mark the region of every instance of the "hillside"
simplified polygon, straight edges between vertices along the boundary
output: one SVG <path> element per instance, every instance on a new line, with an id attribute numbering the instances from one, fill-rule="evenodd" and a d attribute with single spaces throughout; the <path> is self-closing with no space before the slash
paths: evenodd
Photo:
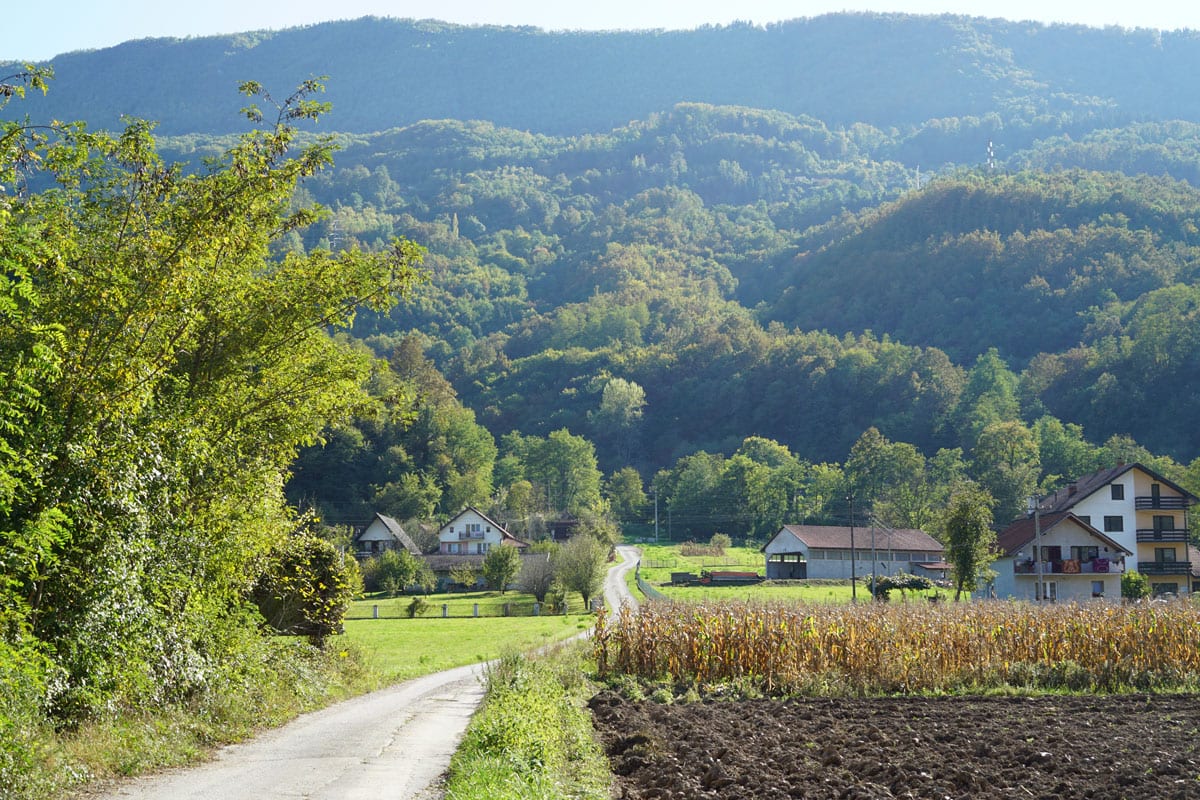
<path id="1" fill-rule="evenodd" d="M 158 120 L 165 134 L 238 131 L 237 82 L 254 79 L 280 93 L 311 76 L 330 75 L 329 98 L 338 110 L 328 125 L 347 132 L 377 131 L 430 119 L 483 120 L 514 129 L 563 135 L 605 131 L 684 102 L 747 106 L 815 117 L 833 125 L 915 126 L 932 119 L 960 119 L 983 127 L 981 147 L 995 127 L 1018 117 L 1051 126 L 1168 119 L 1200 120 L 1200 90 L 1191 78 L 1200 68 L 1200 34 L 1058 26 L 950 16 L 928 17 L 886 14 L 842 14 L 800 19 L 768 26 L 733 25 L 686 31 L 547 32 L 532 28 L 449 25 L 441 22 L 372 18 L 232 36 L 134 41 L 102 50 L 63 54 L 52 60 L 60 80 L 50 98 L 28 107 L 35 116 L 88 119 L 94 127 L 116 127 L 122 114 Z M 962 157 L 954 153 L 927 163 L 936 165 Z"/>

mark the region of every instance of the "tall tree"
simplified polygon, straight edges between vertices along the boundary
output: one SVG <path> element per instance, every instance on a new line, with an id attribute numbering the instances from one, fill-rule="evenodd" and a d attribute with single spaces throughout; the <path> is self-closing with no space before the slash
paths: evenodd
<path id="1" fill-rule="evenodd" d="M 959 601 L 962 591 L 973 592 L 979 585 L 980 578 L 988 568 L 996 538 L 991 526 L 993 500 L 986 490 L 974 484 L 964 484 L 954 493 L 946 510 L 941 525 L 942 540 L 946 548 L 947 558 L 952 567 L 955 586 L 955 601 Z"/>

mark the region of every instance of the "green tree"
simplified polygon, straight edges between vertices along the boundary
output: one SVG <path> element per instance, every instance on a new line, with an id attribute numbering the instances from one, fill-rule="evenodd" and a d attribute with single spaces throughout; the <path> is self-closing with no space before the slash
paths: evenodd
<path id="1" fill-rule="evenodd" d="M 601 486 L 602 477 L 598 468 L 594 447 L 587 439 L 572 434 L 565 428 L 553 432 L 544 438 L 513 433 L 504 437 L 503 442 L 506 451 L 517 458 L 521 465 L 524 477 L 541 489 L 547 499 L 547 510 L 559 513 L 565 512 L 577 515 L 602 509 Z"/>
<path id="2" fill-rule="evenodd" d="M 484 558 L 481 571 L 489 586 L 498 590 L 503 594 L 519 573 L 521 569 L 522 560 L 519 548 L 509 545 L 499 545 L 491 548 Z"/>
<path id="3" fill-rule="evenodd" d="M 611 475 L 605 485 L 605 495 L 612 514 L 620 521 L 638 521 L 644 518 L 647 497 L 644 491 L 641 476 L 634 467 L 624 467 Z"/>
<path id="4" fill-rule="evenodd" d="M 1027 504 L 1027 498 L 1033 495 L 1037 488 L 1040 469 L 1040 460 L 1037 443 L 1032 432 L 1021 421 L 996 422 L 982 431 L 972 452 L 972 475 L 995 499 L 995 517 L 1005 524 L 1023 514 Z"/>
<path id="5" fill-rule="evenodd" d="M 579 593 L 586 608 L 590 606 L 591 599 L 599 593 L 603 585 L 609 549 L 592 536 L 585 534 L 577 534 L 560 547 L 552 556 L 552 563 L 558 581 L 565 591 Z"/>
<path id="6" fill-rule="evenodd" d="M 978 587 L 981 575 L 988 569 L 996 536 L 991 527 L 993 499 L 985 490 L 976 485 L 964 484 L 952 496 L 941 523 L 941 536 L 946 548 L 946 556 L 953 569 L 955 588 L 955 601 L 959 601 L 962 591 L 972 592 Z"/>
<path id="7" fill-rule="evenodd" d="M 0 375 L 4 375 L 5 440 L 0 468 L 18 481 L 3 481 L 8 496 L 0 506 L 0 556 L 5 575 L 2 615 L 28 627 L 61 672 L 58 713 L 70 718 L 116 702 L 179 698 L 218 684 L 236 637 L 228 634 L 270 548 L 296 527 L 280 488 L 296 451 L 356 405 L 371 366 L 367 357 L 330 337 L 330 330 L 349 327 L 362 306 L 385 310 L 416 281 L 421 249 L 403 240 L 372 254 L 355 251 L 272 254 L 276 240 L 319 219 L 320 209 L 292 205 L 296 184 L 330 164 L 334 144 L 323 138 L 295 151 L 296 126 L 325 111 L 311 96 L 322 87 L 315 79 L 278 104 L 276 116 L 201 169 L 187 171 L 160 159 L 148 123 L 134 121 L 117 137 L 68 126 L 34 132 L 6 122 L 0 136 L 0 185 L 13 186 L 14 170 L 40 166 L 39 184 L 58 184 L 54 191 L 5 193 L 0 202 L 0 263 L 4 264 L 5 324 L 0 332 Z M 273 102 L 257 83 L 243 87 L 260 102 Z M 252 105 L 247 114 L 257 122 L 265 116 Z"/>
<path id="8" fill-rule="evenodd" d="M 1124 600 L 1139 600 L 1150 596 L 1152 591 L 1146 574 L 1131 570 L 1123 573 L 1121 580 L 1121 595 Z"/>

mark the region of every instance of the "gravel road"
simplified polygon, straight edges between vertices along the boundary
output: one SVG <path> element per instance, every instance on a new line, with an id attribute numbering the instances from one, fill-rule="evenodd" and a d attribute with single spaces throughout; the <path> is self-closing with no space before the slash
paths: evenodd
<path id="1" fill-rule="evenodd" d="M 437 786 L 483 693 L 481 677 L 485 665 L 473 665 L 418 678 L 302 716 L 283 727 L 266 732 L 248 742 L 222 748 L 210 763 L 126 781 L 106 789 L 96 788 L 84 795 L 90 800 L 295 800 L 432 800 L 441 796 Z M 632 547 L 618 547 L 624 561 L 609 569 L 603 593 L 610 608 L 636 603 L 624 584 L 624 574 L 635 566 L 638 552 Z"/>

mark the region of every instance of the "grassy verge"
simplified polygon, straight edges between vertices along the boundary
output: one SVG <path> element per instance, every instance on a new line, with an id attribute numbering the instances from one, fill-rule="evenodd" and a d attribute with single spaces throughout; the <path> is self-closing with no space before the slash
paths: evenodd
<path id="1" fill-rule="evenodd" d="M 590 671 L 587 646 L 578 642 L 541 659 L 506 654 L 489 673 L 487 691 L 483 707 L 474 717 L 451 763 L 445 796 L 449 800 L 556 800 L 567 797 L 583 800 L 604 800 L 610 797 L 610 777 L 607 760 L 593 736 L 591 719 L 585 703 L 596 689 L 585 677 Z"/>
<path id="2" fill-rule="evenodd" d="M 588 629 L 595 622 L 594 614 L 565 615 L 567 616 L 427 619 L 384 619 L 350 620 L 346 622 L 344 640 L 366 653 L 369 666 L 388 681 L 398 681 L 463 665 L 495 659 L 510 650 L 529 651 L 566 639 Z"/>
<path id="3" fill-rule="evenodd" d="M 262 640 L 255 662 L 242 665 L 243 671 L 230 670 L 220 684 L 187 702 L 164 707 L 115 709 L 108 717 L 87 721 L 73 731 L 57 732 L 47 730 L 41 742 L 41 767 L 26 787 L 0 787 L 0 798 L 64 797 L 81 783 L 110 780 L 200 761 L 217 746 L 239 741 L 264 728 L 280 725 L 300 714 L 382 685 L 380 677 L 367 666 L 361 650 L 345 644 L 318 649 L 297 638 L 276 637 Z"/>

